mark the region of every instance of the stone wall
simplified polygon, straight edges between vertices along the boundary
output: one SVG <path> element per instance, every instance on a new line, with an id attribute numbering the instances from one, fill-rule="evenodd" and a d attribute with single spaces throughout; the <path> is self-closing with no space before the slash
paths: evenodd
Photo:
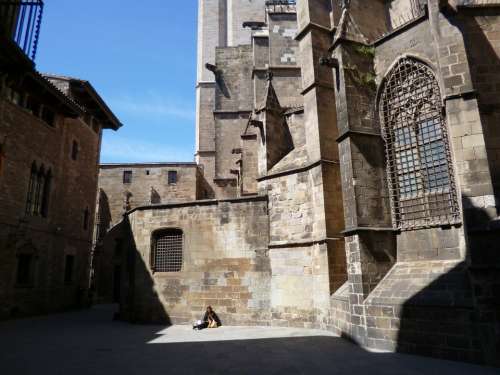
<path id="1" fill-rule="evenodd" d="M 122 303 L 122 313 L 125 318 L 135 321 L 169 321 L 173 323 L 188 323 L 200 319 L 207 305 L 212 305 L 225 325 L 248 324 L 270 325 L 270 282 L 271 272 L 269 258 L 267 253 L 268 231 L 267 200 L 263 196 L 227 201 L 203 201 L 183 204 L 141 208 L 130 213 L 128 217 L 134 248 L 129 250 L 129 260 Z M 151 235 L 155 230 L 170 227 L 182 229 L 184 238 L 182 271 L 167 273 L 151 272 Z"/>
<path id="2" fill-rule="evenodd" d="M 495 100 L 479 77 L 489 71 L 489 64 L 498 63 L 495 53 L 495 38 L 487 35 L 495 22 L 490 9 L 477 10 L 477 17 L 471 17 L 475 10 L 440 8 L 437 1 L 428 1 L 428 19 L 423 16 L 406 18 L 407 29 L 377 38 L 374 44 L 358 47 L 361 40 L 370 41 L 362 30 L 372 26 L 367 19 L 368 14 L 354 0 L 339 20 L 342 34 L 338 32 L 333 55 L 337 62 L 329 60 L 337 82 L 337 110 L 346 230 L 346 250 L 348 263 L 349 289 L 340 288 L 332 300 L 330 321 L 336 331 L 349 336 L 364 346 L 389 351 L 395 350 L 470 361 L 495 363 L 495 353 L 498 349 L 498 341 L 493 337 L 499 328 L 492 313 L 493 305 L 492 296 L 498 288 L 493 281 L 494 267 L 482 268 L 487 276 L 479 277 L 479 271 L 467 261 L 471 259 L 481 259 L 483 255 L 495 264 L 487 243 L 492 238 L 498 215 L 494 197 L 495 151 L 487 153 L 485 137 L 488 127 L 481 101 Z M 378 95 L 369 85 L 374 77 L 378 88 L 383 87 L 385 76 L 400 58 L 410 56 L 430 66 L 440 84 L 452 152 L 454 175 L 463 205 L 463 216 L 459 225 L 401 231 L 393 231 L 385 174 L 387 165 L 377 117 Z M 416 2 L 395 1 L 389 4 L 390 28 L 394 28 L 398 18 L 409 12 Z M 469 69 L 479 57 L 474 47 L 482 39 L 481 51 L 491 51 L 484 60 L 486 65 L 480 74 L 478 68 Z M 472 91 L 476 85 L 482 92 L 478 101 Z M 475 233 L 481 227 L 483 242 Z M 495 136 L 493 131 L 491 149 L 495 149 Z M 484 250 L 478 254 L 478 243 Z M 488 81 L 496 80 L 490 74 Z M 479 21 L 484 27 L 477 27 Z"/>
<path id="3" fill-rule="evenodd" d="M 210 193 L 208 187 L 200 191 L 198 166 L 194 163 L 157 163 L 149 164 L 102 164 L 99 169 L 99 188 L 106 197 L 112 225 L 121 221 L 125 212 L 139 206 L 148 205 L 152 203 L 163 204 L 197 200 L 201 195 Z M 177 182 L 169 184 L 168 177 L 168 172 L 177 172 Z M 124 183 L 123 176 L 126 170 L 132 173 L 130 183 Z"/>
<path id="4" fill-rule="evenodd" d="M 246 45 L 250 43 L 251 31 L 249 28 L 243 28 L 243 22 L 263 22 L 265 19 L 265 0 L 225 0 L 227 3 L 227 45 L 230 46 Z"/>

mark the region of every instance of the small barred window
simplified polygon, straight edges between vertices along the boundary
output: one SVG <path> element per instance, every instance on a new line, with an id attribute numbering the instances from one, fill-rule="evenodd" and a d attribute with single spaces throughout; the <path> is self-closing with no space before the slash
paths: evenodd
<path id="1" fill-rule="evenodd" d="M 177 171 L 168 171 L 168 183 L 169 185 L 176 184 L 178 180 Z"/>
<path id="2" fill-rule="evenodd" d="M 158 231 L 153 234 L 153 241 L 152 268 L 154 272 L 177 272 L 181 271 L 183 260 L 183 232 L 179 229 L 166 229 L 164 230 Z"/>
<path id="3" fill-rule="evenodd" d="M 128 184 L 132 183 L 132 171 L 123 171 L 123 182 L 124 184 Z"/>
<path id="4" fill-rule="evenodd" d="M 453 174 L 450 150 L 439 85 L 431 69 L 421 62 L 408 58 L 402 58 L 388 75 L 382 92 L 380 104 L 380 113 L 383 126 L 383 134 L 386 146 L 387 169 L 395 227 L 405 230 L 433 226 L 453 224 L 459 222 L 459 208 Z"/>

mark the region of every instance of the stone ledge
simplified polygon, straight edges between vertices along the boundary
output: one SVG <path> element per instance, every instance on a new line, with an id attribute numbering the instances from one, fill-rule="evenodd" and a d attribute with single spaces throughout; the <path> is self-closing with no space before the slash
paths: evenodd
<path id="1" fill-rule="evenodd" d="M 267 195 L 255 196 L 250 196 L 238 198 L 222 199 L 216 200 L 218 199 L 201 200 L 188 202 L 184 202 L 165 204 L 149 205 L 143 206 L 139 206 L 125 213 L 125 217 L 137 211 L 141 211 L 163 209 L 177 208 L 182 207 L 214 205 L 218 205 L 221 203 L 235 203 L 258 202 L 267 202 L 268 200 Z"/>

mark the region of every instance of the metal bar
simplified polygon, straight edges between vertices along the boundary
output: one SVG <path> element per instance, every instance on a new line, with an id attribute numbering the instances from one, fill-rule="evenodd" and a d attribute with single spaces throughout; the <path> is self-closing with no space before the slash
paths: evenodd
<path id="1" fill-rule="evenodd" d="M 26 9 L 25 7 L 21 7 L 20 9 L 21 11 L 21 15 L 18 22 L 18 27 L 16 35 L 17 39 L 16 41 L 19 46 L 21 43 L 23 31 L 24 19 L 26 11 Z"/>
<path id="2" fill-rule="evenodd" d="M 33 60 L 35 59 L 38 43 L 44 4 L 42 0 L 30 0 L 26 1 L 6 1 L 0 3 L 0 14 L 7 25 L 12 25 L 10 30 L 4 30 L 8 32 L 13 40 L 23 51 L 29 57 Z"/>
<path id="3" fill-rule="evenodd" d="M 41 22 L 42 21 L 44 5 L 43 2 L 39 2 L 39 9 L 35 27 L 35 39 L 34 39 L 32 52 L 31 59 L 35 60 L 36 56 L 39 38 L 40 34 Z"/>
<path id="4" fill-rule="evenodd" d="M 31 38 L 32 32 L 32 28 L 33 10 L 33 6 L 30 4 L 26 7 L 29 8 L 29 15 L 27 20 L 26 23 L 25 33 L 24 44 L 23 50 L 24 50 L 26 54 L 29 54 L 30 46 L 29 42 Z"/>
<path id="5" fill-rule="evenodd" d="M 454 224 L 459 221 L 459 209 L 452 169 L 451 154 L 448 142 L 446 123 L 442 113 L 442 103 L 439 86 L 432 71 L 424 64 L 412 59 L 404 58 L 390 72 L 385 85 L 380 106 L 381 121 L 383 125 L 383 135 L 386 145 L 387 171 L 394 223 L 397 228 L 405 230 L 435 225 L 445 225 Z"/>
<path id="6" fill-rule="evenodd" d="M 38 8 L 31 8 L 34 9 L 33 17 L 29 20 L 31 20 L 30 24 L 28 25 L 29 29 L 29 34 L 28 49 L 25 53 L 31 57 L 31 55 L 33 50 L 34 44 L 33 46 L 33 41 L 35 32 L 35 28 L 38 11 Z"/>

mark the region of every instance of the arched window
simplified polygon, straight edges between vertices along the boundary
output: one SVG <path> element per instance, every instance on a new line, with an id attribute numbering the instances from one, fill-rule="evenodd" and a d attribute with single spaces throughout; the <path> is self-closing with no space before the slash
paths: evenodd
<path id="1" fill-rule="evenodd" d="M 152 240 L 152 253 L 151 264 L 153 272 L 177 272 L 181 271 L 183 260 L 183 232 L 179 229 L 163 229 L 153 233 Z"/>
<path id="2" fill-rule="evenodd" d="M 45 176 L 45 183 L 43 187 L 42 195 L 41 200 L 41 214 L 44 218 L 48 217 L 49 207 L 49 201 L 51 188 L 52 176 L 51 170 L 49 169 Z"/>
<path id="3" fill-rule="evenodd" d="M 45 168 L 42 164 L 41 168 L 37 168 L 36 162 L 33 162 L 31 168 L 26 205 L 25 214 L 31 216 L 41 216 L 45 218 L 48 217 L 50 192 L 51 190 L 52 174 L 51 169 L 45 172 Z"/>
<path id="4" fill-rule="evenodd" d="M 41 215 L 41 204 L 42 196 L 45 186 L 45 169 L 43 165 L 42 165 L 38 173 L 35 188 L 35 193 L 34 206 L 33 213 L 36 217 L 37 216 Z"/>
<path id="5" fill-rule="evenodd" d="M 450 150 L 439 85 L 432 71 L 427 65 L 410 58 L 402 58 L 387 76 L 380 100 L 380 113 L 386 150 L 389 185 L 395 226 L 404 230 L 440 225 L 449 225 L 459 222 L 459 211 L 452 167 Z"/>
<path id="6" fill-rule="evenodd" d="M 25 211 L 26 215 L 31 215 L 33 214 L 35 195 L 35 188 L 37 180 L 38 172 L 36 162 L 33 162 L 31 167 L 30 176 L 28 187 L 26 206 L 26 210 Z"/>

